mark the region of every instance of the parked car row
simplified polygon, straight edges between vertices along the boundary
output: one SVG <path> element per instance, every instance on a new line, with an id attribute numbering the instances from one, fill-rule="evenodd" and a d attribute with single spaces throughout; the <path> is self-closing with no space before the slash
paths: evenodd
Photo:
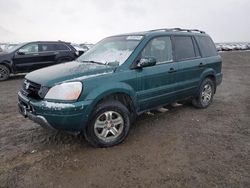
<path id="1" fill-rule="evenodd" d="M 93 46 L 93 44 L 89 43 L 83 43 L 78 45 L 80 46 L 80 47 L 84 49 L 86 50 L 84 51 L 86 51 L 92 48 Z"/>
<path id="2" fill-rule="evenodd" d="M 83 53 L 87 51 L 87 50 L 79 46 L 78 44 L 72 43 L 71 45 L 75 48 L 76 52 L 78 55 L 79 56 L 83 54 Z"/>
<path id="3" fill-rule="evenodd" d="M 216 47 L 218 51 L 227 51 L 242 50 L 250 50 L 250 43 L 216 43 Z"/>

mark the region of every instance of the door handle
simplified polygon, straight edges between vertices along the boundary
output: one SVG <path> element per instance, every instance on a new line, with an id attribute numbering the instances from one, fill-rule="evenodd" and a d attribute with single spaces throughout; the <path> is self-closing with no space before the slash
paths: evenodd
<path id="1" fill-rule="evenodd" d="M 178 71 L 173 68 L 170 68 L 168 72 L 169 73 L 177 72 Z"/>
<path id="2" fill-rule="evenodd" d="M 33 54 L 34 56 L 38 56 L 40 54 L 36 53 L 38 54 Z"/>

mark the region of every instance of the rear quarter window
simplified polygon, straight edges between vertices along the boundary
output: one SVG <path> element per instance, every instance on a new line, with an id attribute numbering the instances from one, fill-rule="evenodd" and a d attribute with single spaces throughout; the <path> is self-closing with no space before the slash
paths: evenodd
<path id="1" fill-rule="evenodd" d="M 70 50 L 68 46 L 65 45 L 67 44 L 55 44 L 56 48 L 56 50 L 60 50 L 69 51 Z"/>
<path id="2" fill-rule="evenodd" d="M 195 51 L 193 40 L 191 36 L 174 36 L 174 42 L 175 56 L 177 61 L 179 61 L 191 59 L 196 58 L 197 54 Z"/>
<path id="3" fill-rule="evenodd" d="M 215 45 L 211 38 L 208 36 L 196 36 L 196 39 L 200 48 L 202 55 L 202 57 L 207 57 L 216 56 L 218 55 L 217 52 Z"/>

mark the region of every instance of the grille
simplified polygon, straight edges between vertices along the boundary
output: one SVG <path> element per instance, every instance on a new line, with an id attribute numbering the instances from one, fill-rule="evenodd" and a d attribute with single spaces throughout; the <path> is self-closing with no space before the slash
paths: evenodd
<path id="1" fill-rule="evenodd" d="M 41 85 L 30 81 L 26 79 L 27 80 L 24 80 L 23 86 L 21 92 L 24 95 L 28 97 L 36 99 L 40 99 L 44 98 L 44 97 L 46 94 L 48 90 L 48 89 L 44 87 L 41 87 Z"/>

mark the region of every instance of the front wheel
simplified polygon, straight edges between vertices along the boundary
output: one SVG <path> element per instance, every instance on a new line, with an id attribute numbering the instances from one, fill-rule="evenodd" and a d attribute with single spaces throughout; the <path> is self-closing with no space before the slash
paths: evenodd
<path id="1" fill-rule="evenodd" d="M 0 81 L 3 81 L 8 79 L 10 75 L 10 71 L 9 68 L 4 65 L 0 65 Z"/>
<path id="2" fill-rule="evenodd" d="M 87 141 L 92 145 L 96 147 L 109 147 L 121 143 L 127 136 L 130 128 L 131 120 L 128 109 L 121 103 L 119 101 L 115 101 L 111 100 L 113 101 L 108 101 L 104 102 L 97 106 L 92 115 L 92 117 L 86 129 L 84 134 Z"/>
<path id="3" fill-rule="evenodd" d="M 204 79 L 200 86 L 198 96 L 192 100 L 192 103 L 195 107 L 200 108 L 206 108 L 212 103 L 215 90 L 215 85 L 214 81 L 209 78 L 205 78 L 207 79 Z"/>

